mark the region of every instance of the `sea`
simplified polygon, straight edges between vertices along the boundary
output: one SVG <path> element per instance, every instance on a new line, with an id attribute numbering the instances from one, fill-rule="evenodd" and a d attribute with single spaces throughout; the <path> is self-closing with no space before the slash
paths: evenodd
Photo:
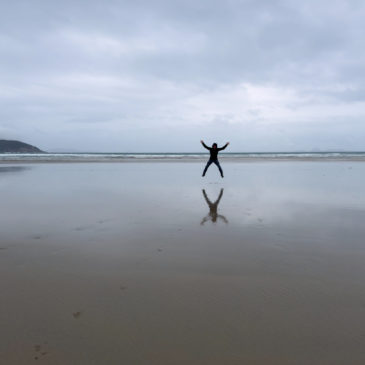
<path id="1" fill-rule="evenodd" d="M 176 161 L 180 160 L 184 161 L 205 160 L 209 155 L 206 153 L 168 153 L 164 152 L 156 153 L 142 153 L 51 153 L 29 154 L 8 153 L 0 154 L 0 162 L 89 162 L 99 162 L 148 161 Z M 354 160 L 365 161 L 365 152 L 332 152 L 244 152 L 220 153 L 219 158 L 237 161 L 254 160 L 347 160 Z"/>

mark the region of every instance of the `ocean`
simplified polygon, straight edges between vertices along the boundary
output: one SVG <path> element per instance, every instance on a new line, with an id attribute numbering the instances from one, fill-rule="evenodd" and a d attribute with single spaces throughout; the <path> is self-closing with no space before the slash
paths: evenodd
<path id="1" fill-rule="evenodd" d="M 206 160 L 208 153 L 168 153 L 164 152 L 158 153 L 142 153 L 53 153 L 31 154 L 16 154 L 12 153 L 6 154 L 0 154 L 0 162 L 89 162 L 87 161 L 95 162 L 128 161 L 141 160 L 145 161 L 152 160 L 184 160 L 188 161 L 201 160 Z M 356 160 L 365 161 L 365 152 L 238 152 L 222 153 L 219 156 L 220 159 L 227 159 L 236 161 L 255 160 L 264 160 L 268 159 L 273 160 Z"/>

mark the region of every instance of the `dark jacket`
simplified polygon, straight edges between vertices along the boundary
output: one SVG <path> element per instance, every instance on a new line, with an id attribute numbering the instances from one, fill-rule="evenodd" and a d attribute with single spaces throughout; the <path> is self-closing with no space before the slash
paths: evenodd
<path id="1" fill-rule="evenodd" d="M 218 152 L 225 149 L 227 147 L 228 143 L 222 147 L 220 148 L 214 148 L 216 149 L 207 146 L 204 142 L 202 142 L 203 146 L 210 151 L 210 159 L 213 160 L 217 160 L 218 158 Z"/>

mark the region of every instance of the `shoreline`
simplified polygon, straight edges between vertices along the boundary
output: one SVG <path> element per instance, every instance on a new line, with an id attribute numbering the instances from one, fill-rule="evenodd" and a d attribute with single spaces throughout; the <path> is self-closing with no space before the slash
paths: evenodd
<path id="1" fill-rule="evenodd" d="M 36 159 L 29 158 L 21 159 L 0 159 L 0 165 L 9 164 L 34 164 L 43 163 L 48 164 L 56 163 L 54 164 L 63 163 L 170 163 L 174 162 L 179 163 L 194 163 L 192 162 L 200 163 L 205 162 L 209 159 L 209 155 L 205 158 L 191 158 L 187 157 L 181 158 L 170 158 L 166 157 L 162 158 L 115 158 L 111 159 L 99 158 L 74 158 L 44 159 L 40 158 Z M 359 157 L 277 157 L 273 158 L 267 157 L 220 157 L 219 160 L 228 163 L 236 163 L 279 162 L 365 162 L 365 157 Z"/>

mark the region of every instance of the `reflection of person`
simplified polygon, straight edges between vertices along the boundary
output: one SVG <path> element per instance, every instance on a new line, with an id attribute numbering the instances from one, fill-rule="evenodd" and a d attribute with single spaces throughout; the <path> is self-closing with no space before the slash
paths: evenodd
<path id="1" fill-rule="evenodd" d="M 214 203 L 211 202 L 208 197 L 205 191 L 205 189 L 202 190 L 203 194 L 204 197 L 209 207 L 210 212 L 209 213 L 206 217 L 205 216 L 201 222 L 201 226 L 202 224 L 203 226 L 206 221 L 211 220 L 215 224 L 218 218 L 222 219 L 225 223 L 229 223 L 225 216 L 217 214 L 218 205 L 223 195 L 223 189 L 224 191 L 223 187 L 220 191 L 219 197 L 217 199 Z"/>
<path id="2" fill-rule="evenodd" d="M 210 158 L 207 163 L 203 172 L 202 176 L 204 177 L 206 173 L 207 170 L 212 163 L 216 164 L 220 172 L 222 178 L 224 177 L 223 175 L 223 171 L 219 163 L 218 158 L 218 152 L 225 149 L 229 144 L 229 142 L 226 143 L 223 147 L 219 148 L 218 149 L 217 143 L 213 143 L 212 147 L 208 147 L 204 142 L 205 141 L 201 140 L 202 145 L 207 149 L 210 151 Z"/>

